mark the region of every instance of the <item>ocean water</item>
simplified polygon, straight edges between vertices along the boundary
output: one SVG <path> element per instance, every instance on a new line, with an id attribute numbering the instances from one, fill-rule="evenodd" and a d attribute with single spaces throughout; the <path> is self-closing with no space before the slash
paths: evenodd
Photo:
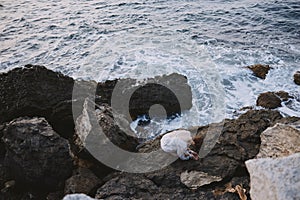
<path id="1" fill-rule="evenodd" d="M 140 79 L 176 72 L 183 74 L 187 77 L 193 93 L 193 108 L 173 120 L 156 118 L 146 127 L 142 127 L 142 131 L 138 130 L 137 121 L 131 123 L 131 127 L 141 136 L 150 137 L 159 133 L 177 128 L 206 124 L 219 121 L 225 118 L 234 118 L 243 112 L 238 109 L 247 106 L 255 106 L 257 96 L 262 92 L 283 90 L 290 93 L 295 99 L 285 102 L 279 110 L 283 115 L 300 116 L 300 101 L 299 86 L 294 85 L 292 77 L 295 71 L 300 70 L 300 3 L 296 0 L 280 0 L 276 1 L 264 0 L 211 0 L 207 1 L 191 0 L 135 0 L 129 1 L 111 0 L 101 1 L 97 0 L 79 1 L 63 0 L 33 1 L 21 0 L 15 1 L 1 0 L 0 15 L 0 72 L 5 72 L 16 67 L 20 67 L 26 64 L 40 64 L 75 78 L 100 81 L 111 79 L 129 77 Z M 264 81 L 255 77 L 245 66 L 258 63 L 269 64 L 272 68 Z"/>

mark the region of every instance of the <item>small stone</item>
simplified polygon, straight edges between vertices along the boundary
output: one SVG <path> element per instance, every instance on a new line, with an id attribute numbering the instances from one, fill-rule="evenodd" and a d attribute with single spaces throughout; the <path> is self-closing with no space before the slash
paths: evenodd
<path id="1" fill-rule="evenodd" d="M 295 84 L 300 85 L 300 71 L 297 71 L 294 75 L 294 80 Z"/>
<path id="2" fill-rule="evenodd" d="M 182 172 L 180 176 L 181 182 L 191 189 L 196 189 L 204 185 L 207 185 L 213 182 L 217 182 L 222 180 L 222 178 L 217 176 L 212 176 L 204 172 L 198 171 L 189 171 L 191 172 L 186 171 L 184 172 Z"/>
<path id="3" fill-rule="evenodd" d="M 247 66 L 247 68 L 253 71 L 254 75 L 262 79 L 265 79 L 266 77 L 266 76 L 271 68 L 269 65 L 255 64 L 256 65 Z"/>

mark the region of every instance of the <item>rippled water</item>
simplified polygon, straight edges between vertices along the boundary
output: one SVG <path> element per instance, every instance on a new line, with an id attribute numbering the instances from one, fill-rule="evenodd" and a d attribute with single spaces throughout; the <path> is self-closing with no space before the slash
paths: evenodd
<path id="1" fill-rule="evenodd" d="M 279 1 L 259 0 L 242 0 L 238 1 L 212 0 L 208 1 L 188 0 L 140 0 L 126 1 L 112 0 L 100 1 L 92 0 L 80 2 L 75 2 L 70 0 L 30 1 L 21 0 L 15 1 L 2 0 L 0 10 L 0 56 L 0 71 L 4 71 L 30 63 L 35 64 L 41 64 L 76 78 L 91 79 L 99 81 L 121 77 L 131 77 L 140 78 L 173 72 L 178 72 L 186 75 L 193 90 L 193 109 L 175 121 L 168 123 L 168 129 L 199 124 L 204 124 L 218 120 L 224 116 L 210 117 L 214 111 L 211 105 L 215 99 L 225 103 L 224 117 L 234 117 L 236 112 L 243 106 L 254 106 L 258 94 L 267 91 L 275 91 L 284 90 L 291 93 L 295 99 L 285 104 L 279 110 L 284 114 L 300 116 L 300 102 L 299 88 L 293 82 L 292 76 L 295 71 L 300 69 L 299 61 L 300 57 L 300 3 L 296 0 Z M 268 64 L 273 68 L 269 73 L 266 80 L 261 80 L 253 76 L 244 66 L 257 63 Z M 223 91 L 212 86 L 220 83 Z M 212 76 L 218 77 L 213 81 Z"/>

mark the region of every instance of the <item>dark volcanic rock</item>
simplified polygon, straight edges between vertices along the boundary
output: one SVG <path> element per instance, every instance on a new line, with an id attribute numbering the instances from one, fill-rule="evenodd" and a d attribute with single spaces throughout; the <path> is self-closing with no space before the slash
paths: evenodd
<path id="1" fill-rule="evenodd" d="M 253 70 L 251 71 L 255 74 L 254 75 L 262 79 L 265 79 L 267 74 L 268 74 L 268 72 L 271 68 L 270 69 L 269 65 L 255 64 L 256 65 L 247 66 L 248 69 Z"/>
<path id="2" fill-rule="evenodd" d="M 23 68 L 17 68 L 5 73 L 0 74 L 0 123 L 10 121 L 18 117 L 22 117 L 26 116 L 33 117 L 38 116 L 45 117 L 55 131 L 66 138 L 71 138 L 74 132 L 74 124 L 72 108 L 74 101 L 79 101 L 76 106 L 81 107 L 85 98 L 96 93 L 96 104 L 106 103 L 111 104 L 111 97 L 114 91 L 116 102 L 114 108 L 119 112 L 118 107 L 123 111 L 129 111 L 129 115 L 126 114 L 127 119 L 136 119 L 137 116 L 148 113 L 152 105 L 161 104 L 166 109 L 168 117 L 192 107 L 191 101 L 192 99 L 191 89 L 187 82 L 186 77 L 178 74 L 173 74 L 166 76 L 160 76 L 148 80 L 146 85 L 137 86 L 137 81 L 133 79 L 120 79 L 97 84 L 96 82 L 76 81 L 77 87 L 81 87 L 73 97 L 74 80 L 60 73 L 49 70 L 42 66 L 34 65 L 27 65 Z M 78 117 L 74 116 L 75 120 Z"/>
<path id="3" fill-rule="evenodd" d="M 166 111 L 167 117 L 170 117 L 176 114 L 180 114 L 182 111 L 190 109 L 192 106 L 192 96 L 191 89 L 187 82 L 187 78 L 185 76 L 174 73 L 173 74 L 161 76 L 157 76 L 153 78 L 146 79 L 141 83 L 133 79 L 124 79 L 109 81 L 98 83 L 97 94 L 101 96 L 101 102 L 109 104 L 118 112 L 125 115 L 129 119 L 135 120 L 138 116 L 145 115 L 149 115 L 150 107 L 156 104 L 163 106 Z M 126 115 L 128 111 L 130 116 Z M 154 114 L 162 114 L 158 112 Z"/>
<path id="4" fill-rule="evenodd" d="M 82 193 L 87 194 L 91 194 L 91 192 L 95 192 L 97 188 L 102 182 L 98 177 L 93 174 L 89 169 L 85 168 L 79 168 L 75 170 L 72 176 L 67 181 L 66 179 L 64 193 L 65 194 Z"/>
<path id="5" fill-rule="evenodd" d="M 273 92 L 268 92 L 260 94 L 256 102 L 256 105 L 259 106 L 270 109 L 272 109 L 276 108 L 281 107 L 281 101 L 280 97 L 279 97 Z"/>
<path id="6" fill-rule="evenodd" d="M 298 85 L 300 85 L 300 71 L 298 71 L 294 74 L 293 78 L 294 76 L 294 82 Z"/>
<path id="7" fill-rule="evenodd" d="M 46 117 L 50 122 L 50 117 L 53 111 L 51 110 L 59 104 L 64 101 L 72 99 L 73 79 L 69 77 L 65 76 L 60 73 L 51 71 L 42 66 L 32 65 L 27 65 L 23 68 L 17 68 L 5 73 L 0 74 L 0 122 L 6 122 L 18 117 L 27 116 L 41 116 Z M 55 128 L 55 124 L 52 124 Z"/>
<path id="8" fill-rule="evenodd" d="M 27 65 L 23 68 L 17 68 L 0 75 L 0 109 L 0 122 L 9 121 L 17 117 L 24 116 L 35 116 L 39 115 L 44 116 L 50 116 L 53 107 L 57 104 L 63 101 L 72 99 L 73 79 L 56 72 L 49 70 L 42 66 Z"/>
<path id="9" fill-rule="evenodd" d="M 68 141 L 65 139 L 60 137 L 51 127 L 44 118 L 19 118 L 12 121 L 5 127 L 3 139 L 7 150 L 4 162 L 6 166 L 8 166 L 10 173 L 17 182 L 25 187 L 33 188 L 48 191 L 55 189 L 62 186 L 62 182 L 71 175 L 73 166 L 70 154 L 70 149 Z"/>
<path id="10" fill-rule="evenodd" d="M 203 142 L 203 137 L 216 131 L 221 130 L 221 134 L 217 142 L 208 155 L 198 161 L 191 160 L 187 161 L 177 160 L 170 165 L 160 170 L 142 175 L 132 174 L 126 175 L 120 175 L 112 179 L 99 188 L 96 197 L 106 199 L 139 198 L 143 195 L 154 197 L 156 199 L 173 198 L 188 199 L 192 198 L 203 199 L 239 199 L 238 194 L 224 194 L 214 197 L 213 192 L 217 187 L 225 187 L 225 183 L 232 182 L 234 177 L 249 177 L 244 162 L 247 160 L 255 157 L 259 151 L 260 143 L 260 134 L 273 123 L 283 117 L 278 112 L 271 110 L 251 110 L 234 120 L 225 120 L 224 123 L 219 123 L 197 128 L 196 143 Z M 187 173 L 194 172 L 193 176 L 198 173 L 201 173 L 203 178 L 219 178 L 219 181 L 206 184 L 195 185 L 192 187 L 198 189 L 189 189 L 182 181 L 182 175 Z M 160 139 L 158 138 L 153 141 L 148 142 L 139 148 L 139 152 L 150 152 L 160 148 Z M 249 186 L 248 178 L 244 181 L 239 179 L 235 184 L 239 184 L 248 190 Z M 200 145 L 196 144 L 195 150 L 199 150 Z"/>
<path id="11" fill-rule="evenodd" d="M 193 199 L 206 199 L 213 198 L 212 192 L 204 192 L 202 191 L 194 192 L 184 187 L 179 188 L 169 187 L 165 187 L 158 185 L 146 176 L 138 174 L 119 174 L 118 176 L 110 180 L 101 187 L 99 188 L 95 197 L 97 199 L 113 200 L 114 199 L 126 200 L 135 199 L 186 199 L 184 200 Z"/>

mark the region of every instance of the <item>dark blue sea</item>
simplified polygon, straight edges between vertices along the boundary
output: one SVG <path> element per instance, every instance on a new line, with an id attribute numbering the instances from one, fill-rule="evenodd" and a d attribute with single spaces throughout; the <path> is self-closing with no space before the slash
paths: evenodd
<path id="1" fill-rule="evenodd" d="M 285 90 L 295 98 L 285 103 L 278 109 L 283 115 L 300 116 L 300 88 L 293 83 L 293 73 L 300 69 L 300 2 L 296 0 L 212 0 L 208 1 L 192 0 L 134 0 L 130 1 L 110 0 L 101 1 L 97 0 L 76 1 L 66 0 L 38 0 L 34 1 L 22 0 L 11 1 L 7 0 L 1 0 L 0 15 L 0 72 L 5 72 L 11 69 L 29 64 L 39 64 L 73 77 L 83 79 L 101 81 L 111 79 L 129 77 L 141 79 L 174 72 L 186 75 L 193 91 L 193 108 L 174 120 L 170 121 L 158 119 L 152 123 L 153 129 L 163 130 L 205 124 L 226 118 L 233 118 L 241 113 L 240 108 L 247 106 L 255 106 L 257 97 L 261 92 Z M 255 77 L 245 66 L 258 63 L 271 65 L 272 69 L 264 80 Z M 132 122 L 133 129 L 137 126 Z"/>

